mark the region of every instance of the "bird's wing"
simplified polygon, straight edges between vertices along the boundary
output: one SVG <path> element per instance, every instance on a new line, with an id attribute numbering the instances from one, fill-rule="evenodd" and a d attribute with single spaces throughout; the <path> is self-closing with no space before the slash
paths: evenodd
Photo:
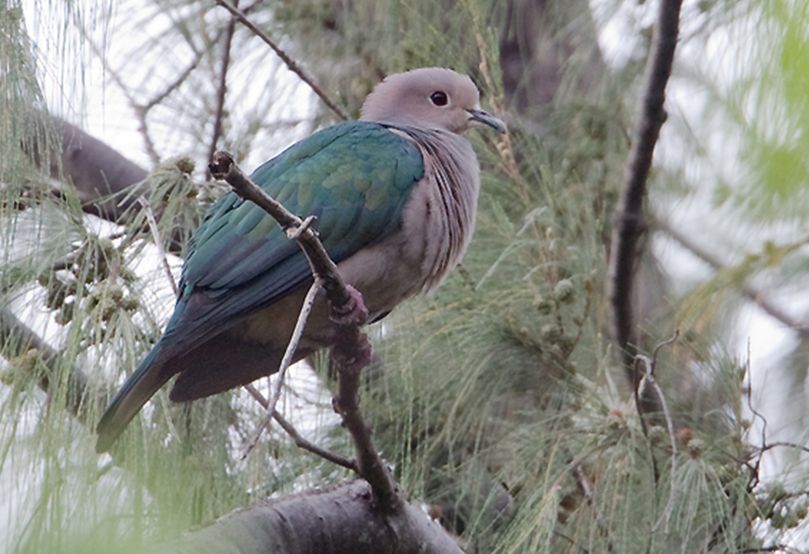
<path id="1" fill-rule="evenodd" d="M 364 247 L 386 238 L 400 226 L 402 210 L 413 188 L 425 173 L 420 151 L 412 143 L 378 124 L 366 122 L 348 122 L 327 128 L 294 145 L 258 168 L 252 175 L 254 181 L 289 210 L 302 217 L 317 215 L 316 228 L 325 247 L 334 261 L 339 263 Z M 244 202 L 232 191 L 219 199 L 213 206 L 192 239 L 181 280 L 182 296 L 164 335 L 164 341 L 188 349 L 200 344 L 242 315 L 273 303 L 311 278 L 307 260 L 295 242 L 289 240 L 275 220 L 251 202 Z"/>

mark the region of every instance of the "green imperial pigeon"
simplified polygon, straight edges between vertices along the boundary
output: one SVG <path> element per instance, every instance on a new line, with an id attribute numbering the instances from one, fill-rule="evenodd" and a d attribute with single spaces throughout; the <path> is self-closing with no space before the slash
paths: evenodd
<path id="1" fill-rule="evenodd" d="M 435 288 L 461 259 L 472 235 L 479 189 L 479 165 L 470 143 L 460 134 L 476 123 L 504 132 L 504 123 L 479 108 L 479 93 L 470 78 L 445 68 L 423 68 L 390 76 L 376 86 L 363 104 L 360 120 L 335 124 L 297 143 L 256 169 L 251 179 L 291 211 L 303 217 L 314 215 L 321 240 L 345 280 L 362 294 L 372 322 L 380 319 L 406 298 Z M 312 278 L 307 260 L 299 248 L 263 210 L 230 191 L 214 204 L 192 239 L 180 282 L 181 296 L 161 338 L 116 395 L 98 425 L 97 451 L 107 451 L 128 423 L 163 384 L 179 373 L 169 396 L 174 401 L 194 400 L 247 384 L 277 370 Z M 323 298 L 317 299 L 294 357 L 296 361 L 333 342 L 334 329 Z"/>

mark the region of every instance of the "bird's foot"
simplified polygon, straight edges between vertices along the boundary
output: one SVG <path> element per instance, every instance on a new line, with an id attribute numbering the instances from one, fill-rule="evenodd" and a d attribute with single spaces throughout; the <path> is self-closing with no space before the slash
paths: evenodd
<path id="1" fill-rule="evenodd" d="M 370 341 L 365 333 L 357 329 L 356 334 L 352 337 L 342 337 L 336 342 L 332 348 L 332 357 L 339 371 L 358 372 L 370 364 L 373 358 L 373 350 Z"/>
<path id="2" fill-rule="evenodd" d="M 331 309 L 330 318 L 336 324 L 345 326 L 350 325 L 362 325 L 368 320 L 368 311 L 364 303 L 362 294 L 352 286 L 347 284 L 345 288 L 348 294 L 347 300 L 341 306 L 332 305 Z"/>

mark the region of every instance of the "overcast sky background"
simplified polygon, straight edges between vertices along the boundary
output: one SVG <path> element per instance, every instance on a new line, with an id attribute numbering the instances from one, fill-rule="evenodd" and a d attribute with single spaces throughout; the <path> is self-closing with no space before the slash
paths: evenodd
<path id="1" fill-rule="evenodd" d="M 65 35 L 74 21 L 67 20 L 62 6 L 53 7 L 31 0 L 24 3 L 26 22 L 38 52 L 43 87 L 50 107 L 147 169 L 151 166 L 129 101 L 94 54 L 74 32 L 67 40 L 72 48 L 65 50 Z M 789 434 L 790 421 L 781 421 L 781 401 L 789 392 L 782 373 L 774 373 L 768 378 L 769 370 L 796 342 L 794 334 L 748 303 L 737 318 L 733 345 L 739 360 L 745 360 L 749 349 L 756 405 L 770 420 L 770 439 L 797 439 Z M 279 86 L 277 90 L 278 111 L 266 117 L 306 119 L 316 105 L 314 95 L 268 51 L 256 53 L 255 74 L 238 74 L 231 77 L 230 88 L 246 95 L 262 93 L 260 83 L 263 74 L 270 75 Z M 608 13 L 613 1 L 591 0 L 601 30 L 600 41 L 607 63 L 620 67 L 637 49 L 637 23 L 651 21 L 655 1 L 639 7 L 634 2 L 614 13 Z M 698 194 L 687 201 L 666 206 L 669 222 L 710 250 L 720 249 L 721 215 L 712 211 L 710 199 Z M 684 44 L 678 51 L 678 63 L 700 64 L 705 72 L 733 80 L 732 68 L 727 64 L 728 44 L 737 38 L 732 31 L 715 31 L 706 44 Z M 711 275 L 709 269 L 672 241 L 657 239 L 653 246 L 679 291 Z M 668 109 L 673 119 L 682 118 L 698 126 L 705 95 L 685 80 L 674 77 L 668 90 Z M 306 125 L 270 137 L 256 145 L 243 165 L 250 169 L 308 133 Z M 109 52 L 126 52 L 128 42 L 140 39 L 135 33 L 109 32 L 118 25 L 114 22 L 109 28 L 93 28 L 90 33 L 103 44 L 108 40 Z M 685 154 L 670 123 L 663 128 L 656 160 L 660 163 L 681 159 Z M 108 2 L 101 7 L 79 4 L 84 22 L 106 20 L 103 10 L 116 9 L 117 2 Z M 805 297 L 794 295 L 771 299 L 799 318 L 807 304 Z M 168 141 L 158 141 L 158 151 L 165 157 L 184 154 L 182 140 L 171 136 Z M 735 154 L 733 141 L 718 135 L 711 147 L 729 152 L 731 156 L 719 156 L 732 166 Z M 160 72 L 161 59 L 143 59 L 141 63 L 143 73 Z M 20 509 L 4 494 L 6 505 L 0 499 L 0 513 Z M 64 56 L 80 56 L 81 69 L 77 71 L 65 62 Z M 168 289 L 165 278 L 154 268 L 156 285 L 163 288 L 163 297 Z M 167 18 L 156 17 L 149 26 L 171 25 Z M 697 0 L 685 0 L 685 10 L 693 10 Z M 768 236 L 746 238 L 761 244 Z M 165 55 L 189 56 L 182 49 Z M 316 398 L 323 394 L 321 390 L 312 392 Z M 788 435 L 778 436 L 779 427 Z M 0 516 L 0 536 L 4 518 Z"/>

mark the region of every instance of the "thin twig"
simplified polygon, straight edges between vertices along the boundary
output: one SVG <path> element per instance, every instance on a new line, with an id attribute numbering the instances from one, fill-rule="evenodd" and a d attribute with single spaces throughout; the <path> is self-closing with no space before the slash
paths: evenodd
<path id="1" fill-rule="evenodd" d="M 213 160 L 213 156 L 217 149 L 217 146 L 222 130 L 224 114 L 224 107 L 227 90 L 227 76 L 230 64 L 231 50 L 232 42 L 236 24 L 236 17 L 231 17 L 226 28 L 223 49 L 222 59 L 219 74 L 219 80 L 217 90 L 216 108 L 215 112 L 213 130 L 207 159 L 209 164 Z M 238 6 L 238 0 L 234 0 L 235 6 Z M 208 178 L 210 178 L 210 172 L 208 169 Z"/>
<path id="2" fill-rule="evenodd" d="M 148 200 L 143 196 L 139 196 L 138 201 L 143 209 L 155 245 L 158 251 L 158 255 L 167 278 L 176 298 L 180 298 L 180 292 L 174 277 L 160 236 L 157 222 Z"/>
<path id="3" fill-rule="evenodd" d="M 809 447 L 795 443 L 786 441 L 777 441 L 775 442 L 769 443 L 762 446 L 757 449 L 759 453 L 763 453 L 772 449 L 776 447 L 783 447 L 797 449 L 809 454 Z"/>
<path id="4" fill-rule="evenodd" d="M 748 338 L 747 347 L 747 360 L 746 369 L 748 384 L 745 394 L 748 407 L 755 417 L 760 418 L 762 422 L 761 439 L 762 448 L 766 444 L 767 428 L 767 419 L 753 406 L 752 397 L 752 381 L 750 343 Z M 738 509 L 738 503 L 734 503 L 730 513 L 723 517 L 713 531 L 700 552 L 710 552 L 720 542 L 722 533 L 727 529 L 729 522 L 736 516 Z M 760 471 L 763 455 L 763 450 L 755 450 L 756 461 L 752 466 L 744 460 L 738 461 L 750 469 L 750 477 L 745 489 L 748 494 L 752 494 L 754 490 L 758 485 L 760 481 Z"/>
<path id="5" fill-rule="evenodd" d="M 665 91 L 671 72 L 679 28 L 679 17 L 682 0 L 661 0 L 653 37 L 653 43 L 647 65 L 642 109 L 635 140 L 632 145 L 625 170 L 624 186 L 619 204 L 615 211 L 609 265 L 609 298 L 612 309 L 612 332 L 623 357 L 624 365 L 630 378 L 637 379 L 632 371 L 635 353 L 632 292 L 638 256 L 638 242 L 645 229 L 643 203 L 646 193 L 646 185 L 655 147 L 661 127 L 667 117 L 664 109 Z"/>
<path id="6" fill-rule="evenodd" d="M 232 4 L 226 0 L 217 0 L 217 4 L 225 8 L 237 19 L 268 45 L 279 57 L 282 60 L 289 70 L 296 74 L 324 103 L 339 119 L 344 120 L 348 119 L 348 115 L 338 106 L 328 96 L 315 82 L 313 78 L 265 33 L 249 20 L 246 15 Z"/>
<path id="7" fill-rule="evenodd" d="M 331 302 L 335 302 L 335 307 L 348 313 L 354 308 L 353 304 L 354 298 L 348 291 L 346 284 L 337 270 L 337 266 L 331 259 L 312 228 L 304 225 L 304 220 L 293 214 L 254 183 L 235 163 L 230 155 L 222 150 L 214 154 L 213 160 L 209 167 L 213 177 L 228 182 L 241 197 L 258 205 L 275 219 L 285 231 L 304 227 L 297 236 L 291 237 L 296 240 L 306 256 L 315 278 L 322 278 L 324 290 Z"/>
<path id="8" fill-rule="evenodd" d="M 607 552 L 613 552 L 614 548 L 609 535 L 609 525 L 608 521 L 603 514 L 598 508 L 595 497 L 593 485 L 589 478 L 580 465 L 575 465 L 573 472 L 576 480 L 584 495 L 591 507 L 595 515 L 596 523 L 603 534 L 607 542 Z"/>
<path id="9" fill-rule="evenodd" d="M 777 306 L 768 301 L 765 294 L 742 281 L 738 286 L 741 293 L 767 314 L 795 332 L 804 340 L 809 340 L 809 325 L 801 322 L 792 317 Z M 726 268 L 725 264 L 716 256 L 710 253 L 662 220 L 655 219 L 652 225 L 656 229 L 664 233 L 684 248 L 718 272 Z"/>
<path id="10" fill-rule="evenodd" d="M 163 90 L 152 97 L 152 99 L 142 105 L 142 109 L 147 112 L 164 100 L 181 85 L 182 85 L 199 64 L 202 58 L 202 53 L 198 51 L 190 64 L 178 75 L 176 79 L 167 85 Z"/>
<path id="11" fill-rule="evenodd" d="M 655 411 L 662 412 L 665 420 L 671 448 L 670 491 L 668 499 L 660 517 L 652 528 L 652 533 L 656 532 L 668 514 L 676 496 L 675 475 L 677 467 L 677 457 L 678 453 L 673 421 L 662 389 L 656 381 L 655 374 L 658 354 L 663 347 L 673 344 L 679 336 L 679 330 L 675 330 L 671 338 L 661 342 L 655 347 L 651 358 L 638 354 L 633 363 L 633 370 L 639 379 L 638 384 L 634 389 L 634 397 L 644 435 L 649 439 L 648 428 L 645 422 L 647 415 L 644 404 L 641 400 L 641 396 L 645 390 L 650 389 L 655 392 L 654 404 L 661 408 Z M 656 460 L 650 448 L 655 484 L 657 485 L 660 476 Z M 643 369 L 642 375 L 639 369 L 642 365 Z"/>
<path id="12" fill-rule="evenodd" d="M 276 411 L 287 369 L 291 364 L 294 355 L 297 350 L 304 329 L 317 295 L 321 289 L 321 282 L 316 278 L 308 291 L 301 308 L 291 337 L 279 366 L 274 389 L 266 407 L 267 411 L 253 439 L 240 459 L 245 459 L 257 444 L 264 430 L 268 428 L 271 420 Z"/>
<path id="13" fill-rule="evenodd" d="M 652 387 L 656 394 L 663 411 L 670 440 L 671 454 L 670 485 L 670 492 L 668 500 L 658 520 L 652 528 L 652 533 L 656 532 L 665 519 L 667 518 L 676 497 L 677 491 L 675 482 L 677 466 L 678 454 L 673 423 L 669 409 L 661 388 L 654 377 L 653 370 L 645 376 L 648 385 Z"/>
<path id="14" fill-rule="evenodd" d="M 752 399 L 752 377 L 751 354 L 750 340 L 748 337 L 747 348 L 747 374 L 748 384 L 746 392 L 746 400 L 749 409 L 754 416 L 760 419 L 762 423 L 761 434 L 761 446 L 767 445 L 767 429 L 768 421 L 764 415 L 754 407 Z M 761 450 L 752 469 L 751 477 L 747 487 L 747 491 L 752 491 L 758 484 L 760 480 L 760 468 L 762 460 Z"/>
<path id="15" fill-rule="evenodd" d="M 663 347 L 668 346 L 674 343 L 679 337 L 679 329 L 675 329 L 673 335 L 668 339 L 657 344 L 653 351 L 652 355 L 651 364 L 651 371 L 653 375 L 656 368 L 657 362 L 657 358 L 658 354 Z"/>
<path id="16" fill-rule="evenodd" d="M 101 62 L 105 70 L 109 73 L 113 80 L 127 99 L 138 120 L 138 130 L 142 137 L 144 142 L 144 146 L 151 161 L 155 165 L 159 164 L 160 159 L 153 141 L 150 136 L 146 119 L 147 109 L 134 98 L 118 72 L 110 66 L 104 54 L 80 24 L 79 28 L 84 38 L 88 43 L 92 51 Z"/>
<path id="17" fill-rule="evenodd" d="M 356 464 L 351 460 L 318 446 L 301 435 L 290 422 L 283 417 L 279 412 L 273 410 L 273 417 L 279 425 L 295 443 L 300 448 L 310 452 L 320 457 L 345 468 L 357 472 L 358 470 Z M 253 398 L 267 411 L 270 402 L 251 384 L 243 386 Z"/>
<path id="18" fill-rule="evenodd" d="M 740 554 L 769 553 L 776 552 L 788 553 L 789 552 L 801 552 L 797 549 L 785 544 L 777 544 L 758 548 L 745 549 L 740 551 Z"/>

